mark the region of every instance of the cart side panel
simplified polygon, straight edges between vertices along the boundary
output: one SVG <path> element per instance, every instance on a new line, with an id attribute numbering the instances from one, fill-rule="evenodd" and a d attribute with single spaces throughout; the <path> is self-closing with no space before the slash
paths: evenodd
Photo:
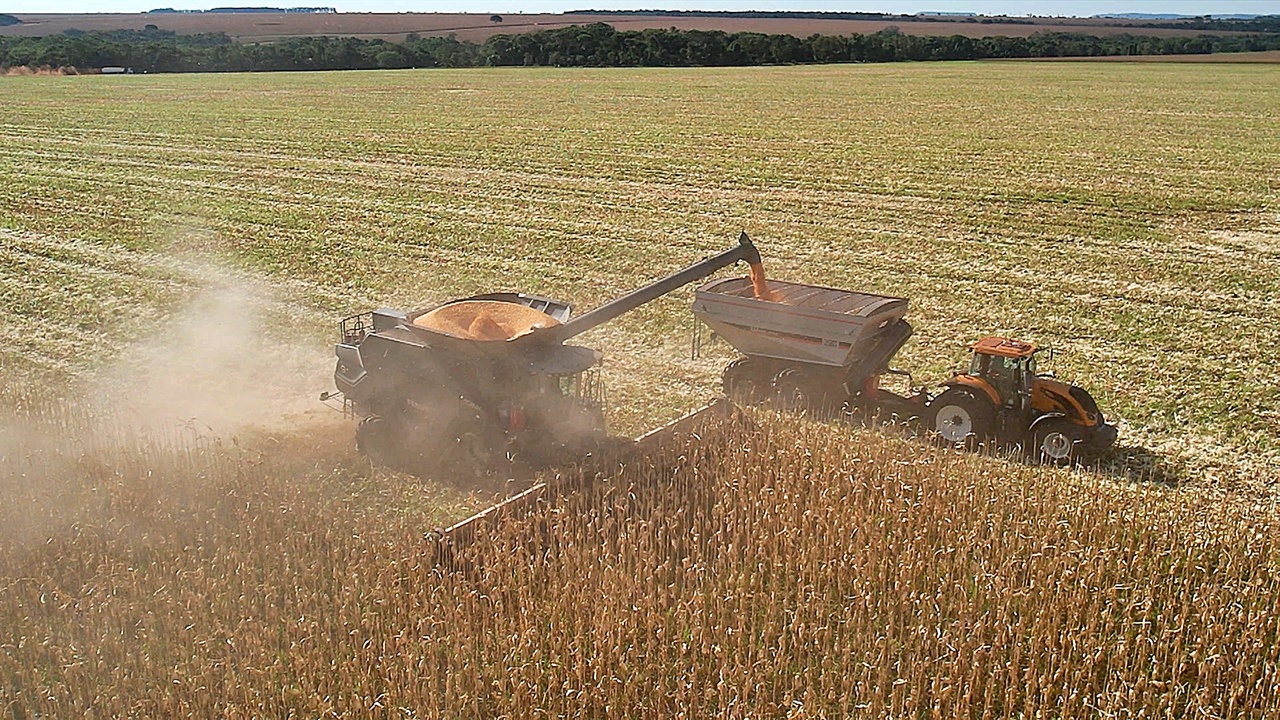
<path id="1" fill-rule="evenodd" d="M 905 316 L 908 304 L 905 299 L 781 281 L 769 281 L 770 290 L 780 299 L 768 301 L 755 298 L 747 278 L 728 278 L 707 283 L 695 292 L 693 313 L 739 351 L 749 355 L 835 366 L 846 365 L 863 355 L 868 345 Z"/>

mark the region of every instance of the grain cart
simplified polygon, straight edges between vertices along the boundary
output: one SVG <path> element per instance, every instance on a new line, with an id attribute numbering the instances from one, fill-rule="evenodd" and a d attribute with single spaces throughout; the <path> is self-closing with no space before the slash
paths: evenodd
<path id="1" fill-rule="evenodd" d="M 974 445 L 993 439 L 1032 448 L 1034 457 L 1053 463 L 1067 463 L 1108 449 L 1116 439 L 1116 427 L 1107 424 L 1092 397 L 1085 390 L 1035 372 L 1035 346 L 1006 338 L 988 337 L 974 344 L 970 370 L 942 383 L 946 389 L 934 398 L 923 388 L 905 397 L 880 388 L 880 376 L 889 373 L 911 376 L 888 365 L 912 334 L 912 326 L 903 319 L 909 306 L 906 299 L 774 280 L 768 282 L 772 300 L 762 299 L 745 277 L 712 281 L 696 290 L 692 312 L 744 356 L 729 364 L 723 374 L 724 391 L 731 397 L 770 401 L 783 407 L 828 410 L 842 406 L 921 424 L 944 442 Z"/>
<path id="2" fill-rule="evenodd" d="M 736 246 L 574 318 L 570 303 L 512 291 L 478 295 L 411 312 L 382 309 L 341 320 L 334 379 L 339 393 L 324 393 L 322 401 L 341 394 L 345 408 L 360 419 L 356 434 L 357 447 L 376 460 L 410 469 L 446 465 L 494 469 L 506 460 L 537 468 L 588 454 L 608 439 L 597 385 L 590 376 L 601 360 L 601 352 L 566 342 L 633 309 L 742 260 L 759 267 L 760 255 L 744 232 Z"/>

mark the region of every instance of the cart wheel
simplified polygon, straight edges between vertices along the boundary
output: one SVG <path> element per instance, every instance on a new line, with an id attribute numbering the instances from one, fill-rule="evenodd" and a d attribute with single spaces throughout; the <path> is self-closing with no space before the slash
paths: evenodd
<path id="1" fill-rule="evenodd" d="M 818 410 L 823 399 L 822 395 L 816 394 L 806 381 L 805 375 L 794 369 L 786 369 L 777 374 L 771 382 L 772 400 L 775 407 L 786 412 L 795 412 L 806 413 Z"/>
<path id="2" fill-rule="evenodd" d="M 732 361 L 724 370 L 722 376 L 722 389 L 727 397 L 748 404 L 753 404 L 761 400 L 761 393 L 760 362 L 748 357 Z"/>

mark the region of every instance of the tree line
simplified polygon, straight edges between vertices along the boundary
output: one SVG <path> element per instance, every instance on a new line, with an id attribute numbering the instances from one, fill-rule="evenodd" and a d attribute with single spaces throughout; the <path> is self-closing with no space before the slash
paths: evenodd
<path id="1" fill-rule="evenodd" d="M 844 36 L 812 35 L 806 38 L 745 32 L 658 30 L 620 31 L 601 23 L 518 35 L 493 36 L 486 43 L 489 65 L 575 66 L 723 66 L 820 63 L 839 63 L 1140 55 L 1199 54 L 1280 49 L 1280 35 L 1250 35 L 1179 37 L 1118 35 L 1102 36 L 1057 32 L 1039 33 L 1024 37 L 991 36 L 987 37 L 908 35 L 893 27 L 875 33 Z"/>
<path id="2" fill-rule="evenodd" d="M 897 14 L 866 12 L 824 11 L 734 11 L 712 10 L 587 10 L 565 10 L 564 15 L 599 15 L 623 17 L 722 18 L 751 19 L 796 19 L 882 21 L 897 23 L 932 23 L 943 22 L 975 24 L 1032 25 L 1061 22 L 1063 18 L 1041 17 L 1025 17 L 960 13 L 935 13 Z M 1100 16 L 1114 27 L 1241 32 L 1280 32 L 1280 15 L 1271 15 L 1216 17 L 1211 15 L 1153 19 L 1122 16 Z"/>
<path id="3" fill-rule="evenodd" d="M 636 67 L 689 66 L 739 66 L 781 64 L 836 63 L 1221 53 L 1280 49 L 1280 34 L 1179 37 L 1118 35 L 1102 36 L 1056 32 L 1020 37 L 912 36 L 891 28 L 872 34 L 841 36 L 812 35 L 806 38 L 756 33 L 666 29 L 620 31 L 607 24 L 597 23 L 523 34 L 492 36 L 483 43 L 464 42 L 452 37 L 420 37 L 412 34 L 402 43 L 347 37 L 310 37 L 255 44 L 235 42 L 223 33 L 182 35 L 154 28 L 100 32 L 72 32 L 36 38 L 0 37 L 0 67 L 71 67 L 85 69 L 122 66 L 138 72 L 221 72 L 505 66 Z"/>

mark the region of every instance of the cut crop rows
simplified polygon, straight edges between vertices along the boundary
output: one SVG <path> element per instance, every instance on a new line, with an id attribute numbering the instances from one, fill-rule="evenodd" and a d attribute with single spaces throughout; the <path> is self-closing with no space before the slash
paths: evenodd
<path id="1" fill-rule="evenodd" d="M 1055 346 L 1061 374 L 1093 390 L 1119 420 L 1130 456 L 1155 451 L 1208 476 L 1273 477 L 1280 466 L 1275 272 L 1280 255 L 1276 91 L 1270 67 L 1065 64 L 922 64 L 898 66 L 662 70 L 397 72 L 240 76 L 9 78 L 0 115 L 0 226 L 117 251 L 204 254 L 275 281 L 285 278 L 316 287 L 314 324 L 378 304 L 407 306 L 493 289 L 516 289 L 567 299 L 586 309 L 726 245 L 744 228 L 757 239 L 776 277 L 907 296 L 918 335 L 899 360 L 922 380 L 937 382 L 962 359 L 964 343 L 994 331 Z M 629 433 L 671 416 L 713 392 L 723 353 L 688 362 L 686 294 L 644 308 L 586 338 L 610 352 L 611 420 Z M 69 343 L 44 341 L 66 317 L 54 304 L 7 351 L 30 359 L 5 368 L 51 364 L 71 372 L 90 364 Z M 102 284 L 84 291 L 110 304 L 117 289 Z M 2 308 L 30 317 L 26 292 Z M 328 353 L 317 335 L 317 363 Z M 15 283 L 13 263 L 0 268 Z"/>

